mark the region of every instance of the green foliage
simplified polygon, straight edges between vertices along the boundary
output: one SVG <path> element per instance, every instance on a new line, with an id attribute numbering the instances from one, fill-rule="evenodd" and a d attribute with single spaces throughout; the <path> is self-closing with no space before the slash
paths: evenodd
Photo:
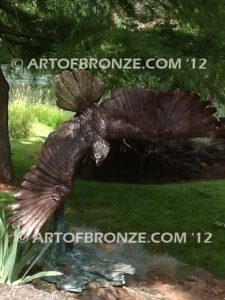
<path id="1" fill-rule="evenodd" d="M 28 106 L 23 102 L 18 101 L 12 103 L 9 108 L 9 133 L 11 138 L 26 138 L 30 136 L 33 123 L 34 120 L 29 106 Z"/>
<path id="2" fill-rule="evenodd" d="M 14 232 L 15 233 L 10 232 L 9 226 L 6 221 L 4 214 L 3 213 L 0 219 L 0 283 L 5 283 L 15 285 L 21 285 L 29 282 L 35 279 L 50 276 L 58 276 L 62 274 L 60 272 L 52 271 L 40 272 L 29 276 L 31 270 L 37 263 L 45 253 L 49 245 L 47 244 L 43 245 L 41 250 L 37 248 L 37 244 L 26 244 L 21 243 L 19 239 L 20 235 L 20 230 L 18 226 Z"/>
<path id="3" fill-rule="evenodd" d="M 55 129 L 64 122 L 68 120 L 68 119 L 74 114 L 66 112 L 56 107 L 45 104 L 46 105 L 37 103 L 30 106 L 32 116 L 39 122 L 46 125 L 53 127 Z"/>
<path id="4" fill-rule="evenodd" d="M 225 76 L 225 32 L 224 28 L 225 12 L 225 4 L 223 0 L 213 1 L 192 0 L 188 1 L 180 0 L 166 0 L 122 1 L 118 0 L 110 1 L 91 0 L 91 1 L 66 0 L 62 2 L 50 0 L 36 0 L 32 1 L 24 0 L 19 4 L 17 0 L 12 0 L 16 7 L 22 10 L 32 17 L 35 17 L 29 29 L 30 34 L 42 33 L 46 38 L 29 41 L 24 37 L 20 39 L 15 37 L 17 46 L 13 43 L 15 57 L 10 57 L 8 46 L 10 39 L 6 42 L 3 38 L 0 53 L 5 62 L 10 62 L 10 58 L 22 57 L 27 63 L 31 57 L 42 58 L 110 58 L 139 57 L 145 60 L 149 58 L 180 58 L 185 61 L 194 57 L 198 59 L 203 58 L 207 59 L 207 65 L 205 70 L 194 69 L 184 63 L 181 70 L 168 69 L 162 70 L 116 70 L 110 69 L 93 71 L 105 81 L 109 89 L 116 86 L 148 86 L 154 88 L 180 88 L 178 89 L 200 92 L 203 98 L 210 96 L 221 102 L 225 102 L 224 80 Z M 0 16 L 7 25 L 13 27 L 17 21 L 8 13 L 0 10 Z M 23 31 L 27 32 L 27 18 L 18 18 L 21 24 L 17 27 Z M 48 73 L 59 72 L 57 69 L 53 70 L 49 69 Z"/>
<path id="5" fill-rule="evenodd" d="M 25 84 L 15 85 L 11 84 L 10 87 L 10 97 L 9 97 L 11 102 L 19 101 L 26 102 L 30 104 L 36 103 L 47 104 L 55 105 L 55 101 L 54 86 L 53 84 L 44 86 L 42 86 L 35 84 Z M 24 78 L 20 76 L 19 76 L 15 78 L 17 79 L 15 80 Z"/>
<path id="6" fill-rule="evenodd" d="M 69 112 L 64 111 L 51 104 L 50 98 L 52 102 L 51 90 L 43 91 L 41 87 L 33 89 L 29 87 L 18 87 L 12 89 L 11 94 L 11 100 L 9 108 L 9 130 L 11 138 L 20 139 L 27 138 L 31 136 L 32 128 L 37 122 L 50 126 L 54 129 L 58 128 L 58 126 L 70 118 L 73 114 Z"/>

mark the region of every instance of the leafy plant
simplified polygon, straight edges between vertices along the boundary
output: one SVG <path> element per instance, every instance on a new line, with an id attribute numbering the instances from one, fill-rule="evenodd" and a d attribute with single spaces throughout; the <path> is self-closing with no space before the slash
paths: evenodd
<path id="1" fill-rule="evenodd" d="M 9 129 L 10 137 L 13 138 L 26 138 L 30 136 L 31 130 L 33 124 L 34 118 L 31 112 L 31 109 L 24 102 L 20 101 L 17 101 L 12 103 L 9 107 L 9 114 L 10 118 L 9 119 Z"/>
<path id="2" fill-rule="evenodd" d="M 30 108 L 32 116 L 40 123 L 53 127 L 55 129 L 64 122 L 68 120 L 68 119 L 72 117 L 73 113 L 67 112 L 60 109 L 55 106 L 54 106 L 47 104 L 36 103 L 30 105 Z"/>
<path id="3" fill-rule="evenodd" d="M 55 96 L 52 95 L 51 88 L 32 87 L 32 88 L 21 85 L 16 87 L 12 87 L 10 95 L 9 116 L 9 129 L 10 137 L 16 139 L 22 139 L 30 137 L 32 133 L 32 129 L 35 123 L 39 123 L 47 125 L 54 129 L 58 128 L 61 124 L 69 119 L 73 116 L 73 113 L 64 111 L 58 108 L 53 100 Z"/>
<path id="4" fill-rule="evenodd" d="M 29 282 L 39 278 L 50 276 L 58 276 L 63 274 L 55 271 L 45 271 L 30 275 L 29 276 L 30 272 L 44 254 L 49 246 L 49 244 L 45 244 L 40 251 L 38 244 L 22 243 L 20 241 L 20 229 L 18 226 L 15 230 L 13 234 L 10 234 L 10 230 L 3 213 L 0 219 L 0 283 L 3 283 L 15 285 L 21 285 Z"/>

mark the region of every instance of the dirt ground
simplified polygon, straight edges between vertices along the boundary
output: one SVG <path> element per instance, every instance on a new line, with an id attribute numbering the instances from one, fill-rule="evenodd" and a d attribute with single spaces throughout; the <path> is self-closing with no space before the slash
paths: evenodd
<path id="1" fill-rule="evenodd" d="M 60 300 L 66 299 L 71 300 L 75 299 L 86 300 L 225 300 L 225 280 L 217 280 L 209 273 L 201 269 L 194 269 L 187 278 L 169 276 L 165 277 L 153 272 L 147 275 L 145 279 L 138 283 L 130 283 L 126 286 L 122 287 L 112 287 L 111 285 L 100 282 L 92 282 L 83 293 L 73 293 L 57 290 L 54 285 L 49 284 L 42 282 L 37 282 L 33 285 L 27 285 L 19 287 L 15 287 L 7 285 L 0 284 L 0 300 L 24 300 L 28 299 L 39 300 Z"/>

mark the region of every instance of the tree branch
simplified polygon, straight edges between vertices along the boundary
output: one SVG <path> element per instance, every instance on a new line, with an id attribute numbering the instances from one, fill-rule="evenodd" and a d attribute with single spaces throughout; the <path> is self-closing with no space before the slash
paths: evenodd
<path id="1" fill-rule="evenodd" d="M 25 47 L 32 46 L 30 47 L 35 47 L 35 48 L 40 46 L 40 44 L 36 42 L 38 41 L 33 39 L 28 39 L 20 37 L 18 37 L 10 35 L 2 34 L 3 39 L 9 44 L 14 45 L 12 44 L 16 45 L 20 45 Z M 0 35 L 1 37 L 1 33 Z"/>
<path id="2" fill-rule="evenodd" d="M 0 9 L 6 13 L 6 14 L 11 16 L 12 17 L 16 20 L 18 21 L 18 20 L 22 22 L 29 22 L 34 21 L 38 19 L 38 17 L 34 15 L 31 15 L 15 6 L 7 0 L 0 0 Z"/>
<path id="3" fill-rule="evenodd" d="M 53 36 L 53 35 L 38 33 L 33 33 L 18 31 L 6 25 L 2 22 L 0 20 L 0 35 L 2 34 L 6 34 L 6 35 L 18 37 L 30 39 L 42 39 L 50 41 L 55 41 L 55 39 Z"/>

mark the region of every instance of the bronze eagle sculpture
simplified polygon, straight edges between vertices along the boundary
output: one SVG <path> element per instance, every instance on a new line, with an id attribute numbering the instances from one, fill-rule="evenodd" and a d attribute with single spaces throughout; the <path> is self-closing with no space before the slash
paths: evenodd
<path id="1" fill-rule="evenodd" d="M 24 177 L 20 191 L 14 196 L 18 201 L 10 206 L 10 210 L 16 213 L 9 219 L 13 225 L 20 224 L 21 228 L 21 235 L 25 238 L 36 236 L 43 225 L 63 204 L 66 197 L 71 192 L 72 186 L 78 167 L 87 155 L 92 155 L 98 165 L 104 161 L 110 149 L 110 140 L 142 140 L 156 145 L 163 142 L 173 140 L 185 140 L 200 137 L 207 137 L 218 128 L 218 120 L 214 115 L 216 109 L 212 106 L 210 101 L 201 101 L 199 95 L 195 93 L 182 92 L 177 90 L 154 90 L 142 88 L 120 88 L 113 90 L 111 96 L 103 101 L 99 101 L 104 92 L 104 84 L 99 80 L 91 76 L 89 72 L 84 71 L 64 71 L 57 82 L 56 88 L 57 104 L 62 108 L 75 112 L 75 117 L 61 125 L 59 129 L 49 135 L 43 146 L 38 162 Z"/>

